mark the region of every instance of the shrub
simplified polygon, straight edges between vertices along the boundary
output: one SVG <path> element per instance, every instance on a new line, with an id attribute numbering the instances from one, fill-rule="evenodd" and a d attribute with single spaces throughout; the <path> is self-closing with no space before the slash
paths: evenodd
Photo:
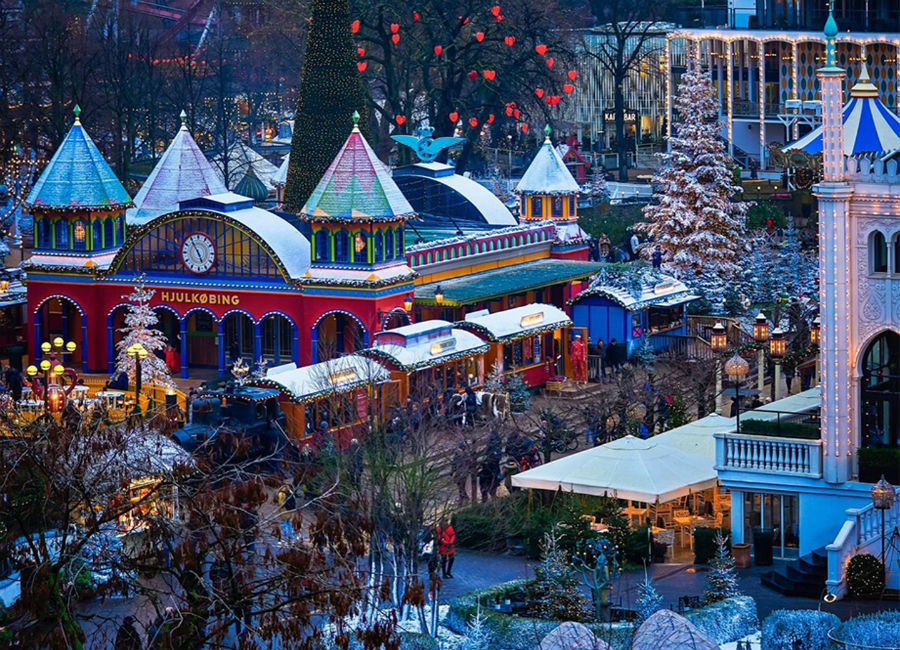
<path id="1" fill-rule="evenodd" d="M 624 552 L 619 554 L 624 556 L 625 563 L 638 566 L 643 566 L 649 563 L 650 558 L 649 531 L 647 526 L 643 526 L 628 531 L 625 542 Z"/>
<path id="2" fill-rule="evenodd" d="M 498 523 L 505 521 L 513 501 L 519 494 L 514 494 L 508 499 L 499 499 L 486 503 L 474 503 L 457 511 L 453 517 L 453 524 L 456 535 L 457 544 L 463 547 L 489 551 L 499 551 L 505 547 L 506 528 Z"/>
<path id="3" fill-rule="evenodd" d="M 818 440 L 820 437 L 820 430 L 818 425 L 799 422 L 775 422 L 748 418 L 741 421 L 741 433 L 745 434 L 775 436 L 791 438 Z"/>
<path id="4" fill-rule="evenodd" d="M 750 230 L 769 227 L 767 223 L 768 219 L 772 219 L 774 228 L 782 228 L 786 226 L 787 222 L 786 216 L 781 208 L 775 204 L 769 201 L 760 201 L 750 206 L 747 211 L 746 220 L 746 228 Z"/>
<path id="5" fill-rule="evenodd" d="M 707 564 L 715 555 L 716 549 L 715 537 L 719 529 L 703 527 L 694 528 L 694 564 Z"/>
<path id="6" fill-rule="evenodd" d="M 440 650 L 440 645 L 438 640 L 428 634 L 422 633 L 404 632 L 400 632 L 400 650 Z"/>
<path id="7" fill-rule="evenodd" d="M 833 614 L 816 610 L 775 610 L 763 622 L 761 633 L 761 647 L 767 650 L 826 650 L 828 646 L 827 631 L 840 624 L 840 619 Z"/>
<path id="8" fill-rule="evenodd" d="M 860 482 L 877 482 L 882 475 L 891 483 L 895 485 L 900 483 L 900 449 L 889 447 L 862 447 L 858 449 L 859 473 Z"/>
<path id="9" fill-rule="evenodd" d="M 718 644 L 728 643 L 744 637 L 758 630 L 759 624 L 755 600 L 748 596 L 737 596 L 695 609 L 685 613 L 685 617 L 707 636 Z"/>
<path id="10" fill-rule="evenodd" d="M 859 616 L 849 620 L 839 625 L 832 634 L 832 638 L 840 642 L 841 646 L 847 650 L 867 650 L 871 648 L 884 648 L 895 649 L 900 648 L 900 612 L 895 610 L 879 612 L 875 614 Z"/>
<path id="11" fill-rule="evenodd" d="M 860 598 L 875 596 L 881 594 L 884 588 L 884 575 L 883 566 L 880 560 L 871 554 L 858 554 L 851 558 L 846 570 L 846 578 L 850 594 L 855 597 Z"/>

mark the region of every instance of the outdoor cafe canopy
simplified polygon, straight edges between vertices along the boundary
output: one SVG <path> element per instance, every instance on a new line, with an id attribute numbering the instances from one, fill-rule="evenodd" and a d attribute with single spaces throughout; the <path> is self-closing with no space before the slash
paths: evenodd
<path id="1" fill-rule="evenodd" d="M 570 492 L 599 496 L 606 496 L 648 503 L 665 502 L 715 486 L 717 481 L 713 458 L 688 451 L 652 438 L 645 440 L 630 435 L 620 439 L 531 469 L 513 476 L 512 484 L 517 487 Z"/>

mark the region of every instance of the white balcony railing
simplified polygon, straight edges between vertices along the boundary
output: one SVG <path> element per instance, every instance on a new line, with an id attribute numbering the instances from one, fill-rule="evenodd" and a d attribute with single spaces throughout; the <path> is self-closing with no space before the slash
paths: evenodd
<path id="1" fill-rule="evenodd" d="M 733 470 L 818 478 L 822 476 L 822 449 L 820 440 L 813 440 L 730 433 L 716 433 L 716 470 Z"/>

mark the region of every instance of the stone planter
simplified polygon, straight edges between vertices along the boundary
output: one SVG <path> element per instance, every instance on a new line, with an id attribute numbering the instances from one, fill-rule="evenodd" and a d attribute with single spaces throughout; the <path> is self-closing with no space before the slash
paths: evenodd
<path id="1" fill-rule="evenodd" d="M 732 552 L 734 559 L 736 568 L 745 569 L 751 567 L 751 560 L 750 551 L 751 545 L 747 543 L 742 544 L 732 544 Z"/>

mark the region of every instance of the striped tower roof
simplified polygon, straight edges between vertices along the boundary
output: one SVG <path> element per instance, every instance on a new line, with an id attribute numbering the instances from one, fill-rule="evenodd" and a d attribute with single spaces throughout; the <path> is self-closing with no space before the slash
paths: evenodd
<path id="1" fill-rule="evenodd" d="M 205 157 L 192 137 L 186 125 L 186 114 L 182 111 L 180 129 L 149 175 L 134 199 L 135 208 L 128 210 L 127 217 L 129 224 L 142 224 L 166 212 L 178 209 L 178 202 L 188 199 L 227 192 L 225 185 L 220 174 Z"/>
<path id="2" fill-rule="evenodd" d="M 309 220 L 346 222 L 392 221 L 414 217 L 413 209 L 394 181 L 387 167 L 378 159 L 358 128 L 358 114 L 355 113 L 353 130 L 302 209 L 300 215 Z"/>
<path id="3" fill-rule="evenodd" d="M 547 195 L 560 194 L 576 194 L 580 193 L 580 187 L 563 161 L 558 151 L 553 145 L 550 139 L 550 130 L 549 125 L 545 129 L 545 140 L 542 146 L 518 183 L 515 191 L 520 194 L 543 194 Z"/>
<path id="4" fill-rule="evenodd" d="M 131 198 L 84 129 L 79 119 L 80 109 L 77 105 L 74 110 L 75 122 L 32 188 L 24 204 L 29 210 L 93 210 L 132 206 Z"/>

